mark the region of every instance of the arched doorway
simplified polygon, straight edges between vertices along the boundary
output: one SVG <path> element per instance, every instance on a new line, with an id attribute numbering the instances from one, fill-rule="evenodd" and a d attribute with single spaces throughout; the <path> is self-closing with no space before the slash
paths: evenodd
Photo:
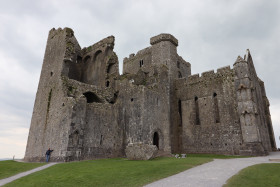
<path id="1" fill-rule="evenodd" d="M 155 132 L 153 136 L 153 145 L 156 145 L 158 149 L 159 147 L 159 136 L 157 132 Z"/>

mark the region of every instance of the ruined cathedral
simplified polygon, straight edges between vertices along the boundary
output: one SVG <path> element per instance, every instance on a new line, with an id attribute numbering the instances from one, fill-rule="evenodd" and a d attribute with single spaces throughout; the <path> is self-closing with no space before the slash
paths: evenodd
<path id="1" fill-rule="evenodd" d="M 50 147 L 53 151 L 50 161 L 68 161 L 99 158 L 120 157 L 126 157 L 125 150 L 127 146 L 139 143 L 143 145 L 155 145 L 160 153 L 207 153 L 237 155 L 265 155 L 276 148 L 274 134 L 270 116 L 269 105 L 264 86 L 264 82 L 257 76 L 249 49 L 243 58 L 239 56 L 233 64 L 233 69 L 229 66 L 199 74 L 191 75 L 191 64 L 177 54 L 178 39 L 169 34 L 160 34 L 150 39 L 150 46 L 130 55 L 123 60 L 123 74 L 119 75 L 119 64 L 117 54 L 113 51 L 115 39 L 112 35 L 88 47 L 81 48 L 71 28 L 50 30 L 46 47 L 31 123 L 25 157 L 25 161 L 40 161 L 44 160 L 46 150 Z"/>

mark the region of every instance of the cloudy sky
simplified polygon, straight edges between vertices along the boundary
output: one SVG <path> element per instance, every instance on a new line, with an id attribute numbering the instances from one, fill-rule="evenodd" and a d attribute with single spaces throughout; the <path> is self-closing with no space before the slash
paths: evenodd
<path id="1" fill-rule="evenodd" d="M 161 33 L 171 33 L 179 40 L 178 53 L 186 60 L 192 64 L 192 73 L 199 73 L 228 65 L 232 66 L 238 55 L 243 56 L 248 47 L 251 52 L 258 75 L 265 83 L 267 95 L 270 100 L 272 118 L 276 140 L 279 148 L 280 122 L 280 79 L 278 78 L 280 67 L 280 0 L 206 0 L 202 1 L 192 0 L 143 0 L 139 1 L 121 0 L 81 0 L 73 1 L 59 0 L 10 0 L 1 2 L 0 11 L 0 132 L 0 158 L 10 158 L 14 155 L 21 159 L 24 155 L 33 107 L 39 79 L 48 33 L 51 28 L 68 27 L 73 29 L 81 47 L 86 47 L 110 35 L 114 35 L 116 39 L 115 50 L 119 57 L 120 69 L 122 69 L 122 60 L 131 53 L 135 53 L 142 48 L 149 46 L 149 38 Z"/>

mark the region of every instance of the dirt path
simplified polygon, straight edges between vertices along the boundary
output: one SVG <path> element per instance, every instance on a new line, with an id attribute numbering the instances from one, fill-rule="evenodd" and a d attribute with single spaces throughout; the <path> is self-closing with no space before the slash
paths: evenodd
<path id="1" fill-rule="evenodd" d="M 47 168 L 56 164 L 58 163 L 49 163 L 49 164 L 39 167 L 36 168 L 25 172 L 20 173 L 16 175 L 3 179 L 0 180 L 0 186 L 2 186 L 15 180 L 30 174 L 36 172 Z"/>
<path id="2" fill-rule="evenodd" d="M 242 169 L 252 165 L 263 163 L 278 163 L 274 161 L 269 161 L 269 159 L 280 159 L 280 152 L 272 152 L 269 156 L 259 157 L 244 158 L 230 159 L 214 159 L 214 161 L 195 167 L 180 173 L 160 180 L 145 186 L 148 187 L 182 187 L 180 186 L 189 187 L 219 187 L 224 185 L 229 178 L 238 173 Z"/>

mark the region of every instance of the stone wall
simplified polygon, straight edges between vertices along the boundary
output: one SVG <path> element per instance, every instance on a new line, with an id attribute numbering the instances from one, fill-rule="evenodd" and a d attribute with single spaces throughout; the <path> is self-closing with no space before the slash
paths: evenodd
<path id="1" fill-rule="evenodd" d="M 266 103 L 265 98 L 265 91 L 260 79 L 257 76 L 249 50 L 248 49 L 244 59 L 239 56 L 234 65 L 236 76 L 235 86 L 237 91 L 238 111 L 240 118 L 240 123 L 242 131 L 244 143 L 241 149 L 242 154 L 257 155 L 265 154 L 275 148 L 275 143 L 274 136 L 269 132 L 270 126 L 270 121 L 269 109 Z"/>
<path id="2" fill-rule="evenodd" d="M 176 81 L 176 87 L 177 103 L 181 103 L 181 113 L 180 115 L 182 119 L 176 121 L 181 121 L 182 124 L 178 123 L 181 141 L 181 152 L 204 153 L 235 154 L 239 154 L 239 148 L 242 143 L 242 136 L 237 111 L 236 109 L 237 105 L 235 100 L 236 96 L 234 85 L 234 71 L 228 67 L 217 69 L 217 74 L 212 71 L 202 73 L 200 78 L 198 74 L 190 76 L 186 79 L 180 79 Z"/>
<path id="3" fill-rule="evenodd" d="M 49 147 L 55 150 L 52 155 L 52 160 L 64 160 L 64 152 L 66 151 L 68 143 L 68 138 L 69 124 L 71 120 L 69 116 L 72 114 L 72 108 L 63 106 L 63 102 L 65 104 L 71 103 L 71 99 L 66 98 L 63 89 L 63 83 L 61 79 L 61 76 L 63 72 L 65 56 L 66 56 L 66 41 L 70 38 L 75 41 L 73 34 L 71 29 L 65 28 L 67 29 L 52 29 L 49 33 L 49 35 L 45 53 L 44 60 L 37 92 L 34 107 L 29 134 L 26 150 L 25 159 L 27 161 L 40 161 L 44 160 L 46 151 Z"/>

